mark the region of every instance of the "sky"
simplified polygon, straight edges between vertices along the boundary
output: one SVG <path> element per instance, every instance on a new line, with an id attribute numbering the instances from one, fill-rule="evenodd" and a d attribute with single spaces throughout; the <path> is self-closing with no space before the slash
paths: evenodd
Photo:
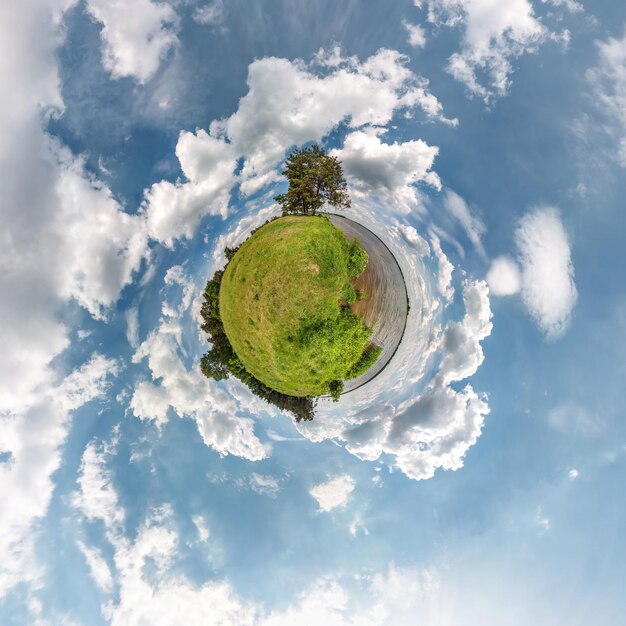
<path id="1" fill-rule="evenodd" d="M 622 271 L 626 264 L 626 7 L 619 0 L 256 0 L 119 0 L 8 0 L 0 4 L 0 295 L 0 623 L 4 625 L 165 625 L 492 626 L 621 624 L 625 610 L 626 430 L 622 395 L 626 371 L 626 295 Z M 316 141 L 342 161 L 353 205 L 346 214 L 383 237 L 403 269 L 411 306 L 403 342 L 385 372 L 335 404 L 321 400 L 314 421 L 300 424 L 254 396 L 238 380 L 209 381 L 198 370 L 208 340 L 199 327 L 203 285 L 226 262 L 222 252 L 279 211 L 272 198 L 287 187 L 280 170 L 290 150 Z"/>

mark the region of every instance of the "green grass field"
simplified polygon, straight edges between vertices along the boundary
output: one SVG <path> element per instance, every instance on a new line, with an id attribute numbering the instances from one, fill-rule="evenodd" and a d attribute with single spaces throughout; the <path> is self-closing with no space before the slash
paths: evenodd
<path id="1" fill-rule="evenodd" d="M 249 373 L 266 385 L 284 394 L 296 396 L 314 396 L 327 394 L 330 381 L 343 380 L 367 363 L 366 369 L 373 363 L 369 339 L 371 332 L 343 303 L 354 275 L 355 254 L 365 255 L 360 245 L 350 244 L 336 227 L 324 217 L 291 216 L 278 219 L 264 226 L 243 243 L 228 265 L 222 280 L 219 297 L 220 316 L 227 336 L 235 352 Z"/>

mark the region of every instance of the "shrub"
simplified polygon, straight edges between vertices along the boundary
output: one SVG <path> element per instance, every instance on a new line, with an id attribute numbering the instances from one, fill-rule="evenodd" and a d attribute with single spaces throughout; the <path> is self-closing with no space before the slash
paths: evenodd
<path id="1" fill-rule="evenodd" d="M 333 402 L 337 402 L 339 399 L 342 392 L 344 388 L 344 384 L 342 380 L 334 380 L 329 383 L 329 392 Z"/>
<path id="2" fill-rule="evenodd" d="M 357 278 L 366 268 L 368 260 L 368 255 L 361 243 L 358 239 L 353 239 L 349 245 L 348 254 L 348 273 L 351 278 Z"/>
<path id="3" fill-rule="evenodd" d="M 371 367 L 377 359 L 381 352 L 382 348 L 372 343 L 370 343 L 365 349 L 359 359 L 348 372 L 345 379 L 352 379 L 361 375 Z"/>
<path id="4" fill-rule="evenodd" d="M 357 292 L 354 288 L 350 283 L 346 283 L 343 289 L 342 297 L 343 301 L 349 305 L 354 304 L 357 299 Z"/>

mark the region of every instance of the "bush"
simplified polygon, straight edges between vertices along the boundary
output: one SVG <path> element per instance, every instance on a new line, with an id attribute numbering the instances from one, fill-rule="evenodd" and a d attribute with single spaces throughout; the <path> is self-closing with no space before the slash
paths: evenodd
<path id="1" fill-rule="evenodd" d="M 329 392 L 333 402 L 337 402 L 339 399 L 342 392 L 344 388 L 344 384 L 342 380 L 334 380 L 329 383 Z"/>
<path id="2" fill-rule="evenodd" d="M 371 367 L 377 359 L 381 352 L 382 348 L 372 343 L 370 343 L 365 349 L 359 359 L 348 372 L 345 379 L 352 379 L 361 375 Z"/>
<path id="3" fill-rule="evenodd" d="M 342 297 L 343 301 L 349 305 L 351 305 L 355 303 L 357 299 L 357 292 L 354 288 L 350 283 L 346 283 L 343 289 Z"/>
<path id="4" fill-rule="evenodd" d="M 369 256 L 358 239 L 354 239 L 350 244 L 348 251 L 348 273 L 351 278 L 357 278 L 366 268 Z"/>

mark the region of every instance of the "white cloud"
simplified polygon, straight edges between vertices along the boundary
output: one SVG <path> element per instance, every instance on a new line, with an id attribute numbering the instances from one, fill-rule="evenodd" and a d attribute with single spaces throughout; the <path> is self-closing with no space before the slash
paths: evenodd
<path id="1" fill-rule="evenodd" d="M 319 52 L 317 62 L 328 72 L 324 75 L 316 75 L 300 61 L 293 62 L 273 57 L 254 61 L 249 68 L 248 79 L 249 91 L 240 101 L 237 112 L 223 122 L 214 126 L 215 132 L 221 128 L 246 158 L 242 173 L 244 194 L 258 189 L 260 184 L 267 182 L 269 173 L 282 159 L 287 148 L 313 140 L 320 140 L 338 124 L 344 122 L 353 129 L 369 125 L 382 126 L 388 123 L 396 112 L 421 107 L 430 118 L 443 119 L 441 103 L 427 90 L 428 82 L 405 67 L 408 59 L 396 51 L 383 49 L 361 63 L 355 57 L 343 58 L 337 48 L 329 53 Z"/>
<path id="2" fill-rule="evenodd" d="M 82 159 L 74 159 L 67 150 L 57 147 L 57 154 L 60 159 L 59 179 L 55 185 L 61 205 L 53 227 L 64 230 L 60 243 L 65 269 L 62 273 L 61 295 L 68 299 L 72 297 L 95 317 L 102 317 L 104 310 L 116 300 L 122 288 L 131 282 L 133 274 L 139 269 L 141 261 L 147 256 L 147 237 L 142 216 L 128 215 L 113 198 L 109 189 L 85 173 Z"/>
<path id="3" fill-rule="evenodd" d="M 37 577 L 40 567 L 34 552 L 34 543 L 37 538 L 37 521 L 45 515 L 54 488 L 51 476 L 59 467 L 61 460 L 60 448 L 65 439 L 71 417 L 69 412 L 78 408 L 91 400 L 102 398 L 107 390 L 107 379 L 118 374 L 118 363 L 95 353 L 91 359 L 75 370 L 56 387 L 41 392 L 40 400 L 23 413 L 7 413 L 0 415 L 0 439 L 3 451 L 11 453 L 10 461 L 0 464 L 0 498 L 4 505 L 0 509 L 0 553 L 3 557 L 0 567 L 0 598 L 12 586 L 23 580 L 32 580 Z"/>
<path id="4" fill-rule="evenodd" d="M 573 481 L 577 479 L 579 475 L 579 471 L 575 468 L 573 468 L 568 471 L 568 478 Z"/>
<path id="5" fill-rule="evenodd" d="M 182 132 L 177 143 L 176 153 L 187 181 L 173 183 L 163 181 L 156 183 L 146 191 L 144 209 L 150 236 L 172 248 L 174 240 L 182 237 L 191 238 L 195 232 L 200 221 L 205 215 L 227 215 L 230 190 L 236 181 L 234 173 L 237 158 L 235 148 L 223 139 L 211 136 L 202 130 L 197 130 L 195 134 L 190 132 Z"/>
<path id="6" fill-rule="evenodd" d="M 564 435 L 571 436 L 584 436 L 586 437 L 599 435 L 603 428 L 603 422 L 598 416 L 590 412 L 585 408 L 579 405 L 571 403 L 566 403 L 555 407 L 548 412 L 548 423 L 550 427 Z"/>
<path id="7" fill-rule="evenodd" d="M 113 578 L 108 564 L 98 549 L 88 546 L 83 542 L 77 539 L 77 544 L 89 568 L 90 574 L 96 584 L 101 591 L 105 593 L 110 593 L 113 588 Z"/>
<path id="8" fill-rule="evenodd" d="M 418 255 L 422 257 L 429 256 L 430 254 L 430 248 L 427 241 L 421 236 L 413 226 L 399 225 L 392 229 L 400 233 L 405 242 L 410 246 L 417 251 Z"/>
<path id="9" fill-rule="evenodd" d="M 118 502 L 117 493 L 112 481 L 112 475 L 106 466 L 106 461 L 112 450 L 106 446 L 98 446 L 96 442 L 92 441 L 87 446 L 82 456 L 78 481 L 79 490 L 73 496 L 71 504 L 89 520 L 102 520 L 109 529 L 120 530 L 123 526 L 125 514 Z"/>
<path id="10" fill-rule="evenodd" d="M 294 625 L 311 626 L 322 624 L 330 626 L 380 626 L 392 624 L 396 626 L 411 626 L 417 623 L 432 623 L 423 619 L 427 612 L 425 608 L 436 595 L 440 584 L 438 575 L 430 570 L 418 570 L 411 568 L 401 568 L 392 564 L 384 571 L 361 577 L 363 589 L 358 592 L 346 585 L 337 577 L 330 577 L 319 579 L 306 588 L 298 599 L 283 611 L 274 611 L 259 621 L 259 626 L 290 626 Z"/>
<path id="11" fill-rule="evenodd" d="M 340 159 L 353 196 L 358 202 L 366 202 L 376 195 L 375 201 L 382 206 L 390 203 L 399 211 L 407 213 L 420 205 L 416 185 L 421 182 L 440 189 L 442 184 L 436 173 L 431 170 L 439 149 L 435 147 L 429 146 L 422 140 L 416 140 L 399 143 L 384 144 L 379 137 L 378 129 L 367 129 L 353 132 L 347 135 L 341 149 L 332 150 L 331 154 Z"/>
<path id="12" fill-rule="evenodd" d="M 482 241 L 482 238 L 486 232 L 486 227 L 481 218 L 472 212 L 463 198 L 451 190 L 447 190 L 444 199 L 444 206 L 449 213 L 456 219 L 464 230 L 475 249 L 484 260 L 486 256 Z"/>
<path id="13" fill-rule="evenodd" d="M 223 0 L 213 0 L 212 2 L 196 8 L 193 14 L 193 19 L 198 23 L 204 25 L 218 26 L 225 20 L 225 9 Z"/>
<path id="14" fill-rule="evenodd" d="M 199 540 L 203 543 L 207 542 L 210 536 L 210 532 L 206 523 L 204 519 L 201 515 L 196 515 L 191 518 L 197 530 Z"/>
<path id="15" fill-rule="evenodd" d="M 215 382 L 204 377 L 200 371 L 199 365 L 195 363 L 188 369 L 182 359 L 184 352 L 182 338 L 181 316 L 187 311 L 193 302 L 195 291 L 189 289 L 190 281 L 185 277 L 181 266 L 174 266 L 166 273 L 166 284 L 177 284 L 183 286 L 180 306 L 164 304 L 164 314 L 158 327 L 148 335 L 133 356 L 134 364 L 146 360 L 151 373 L 152 381 L 141 381 L 136 386 L 129 404 L 134 414 L 141 419 L 152 421 L 160 428 L 168 421 L 170 409 L 180 417 L 190 417 L 195 420 L 200 434 L 206 444 L 221 454 L 231 454 L 251 460 L 259 460 L 267 456 L 269 447 L 263 445 L 254 432 L 254 423 L 251 418 L 238 415 L 241 411 L 239 404 L 227 390 Z"/>
<path id="16" fill-rule="evenodd" d="M 91 15 L 103 25 L 101 34 L 103 45 L 103 65 L 115 77 L 133 76 L 139 83 L 145 83 L 152 77 L 171 48 L 178 43 L 176 32 L 178 25 L 178 16 L 169 4 L 152 2 L 148 0 L 135 0 L 130 4 L 117 0 L 88 0 L 87 8 Z"/>
<path id="17" fill-rule="evenodd" d="M 564 6 L 569 12 L 576 13 L 583 12 L 584 8 L 582 4 L 576 0 L 542 0 L 543 4 L 549 3 L 557 7 Z"/>
<path id="18" fill-rule="evenodd" d="M 3 347 L 0 363 L 0 411 L 22 411 L 38 401 L 37 387 L 53 384 L 54 374 L 49 368 L 50 361 L 67 347 L 69 330 L 56 315 L 68 299 L 74 299 L 99 318 L 132 277 L 146 251 L 145 229 L 140 219 L 125 214 L 105 186 L 85 173 L 83 163 L 45 133 L 42 126 L 50 112 L 62 109 L 63 103 L 59 92 L 55 50 L 60 40 L 60 23 L 63 11 L 73 5 L 70 1 L 21 3 L 19 10 L 3 3 L 0 13 L 0 74 L 3 84 L 13 85 L 0 102 L 0 185 L 3 190 L 0 216 L 3 226 L 3 244 L 0 248 L 0 289 L 4 295 L 0 304 L 0 343 Z"/>
<path id="19" fill-rule="evenodd" d="M 143 381 L 136 386 L 129 405 L 138 418 L 155 421 L 160 427 L 168 421 L 168 409 L 173 409 L 179 417 L 190 417 L 195 420 L 200 434 L 206 444 L 221 454 L 231 454 L 251 460 L 260 460 L 267 456 L 266 448 L 254 433 L 254 423 L 251 418 L 238 416 L 238 406 L 225 389 L 202 375 L 196 363 L 188 370 L 179 356 L 182 349 L 181 330 L 179 322 L 168 321 L 161 324 L 141 345 L 133 357 L 133 362 L 138 363 L 146 358 L 152 375 L 153 382 Z"/>
<path id="20" fill-rule="evenodd" d="M 549 339 L 555 339 L 562 335 L 569 325 L 572 311 L 577 299 L 577 291 L 573 279 L 574 271 L 571 256 L 569 240 L 558 211 L 553 208 L 547 207 L 537 209 L 524 216 L 520 222 L 515 234 L 516 243 L 519 250 L 519 260 L 522 270 L 522 298 L 530 314 Z"/>
<path id="21" fill-rule="evenodd" d="M 461 51 L 451 55 L 447 70 L 458 80 L 465 84 L 470 93 L 489 101 L 495 96 L 502 96 L 508 91 L 512 69 L 511 60 L 527 52 L 533 52 L 537 46 L 550 38 L 557 38 L 538 19 L 529 0 L 509 0 L 505 2 L 498 0 L 428 0 L 428 18 L 430 22 L 452 26 L 463 25 L 463 39 Z M 487 76 L 484 85 L 478 77 L 482 75 Z"/>
<path id="22" fill-rule="evenodd" d="M 409 43 L 412 47 L 421 48 L 426 45 L 426 34 L 422 26 L 417 24 L 412 24 L 405 21 L 404 20 L 403 25 L 408 32 L 409 40 L 408 38 Z"/>
<path id="23" fill-rule="evenodd" d="M 599 64 L 587 72 L 587 77 L 593 86 L 596 103 L 603 108 L 610 118 L 612 123 L 609 129 L 610 135 L 619 137 L 618 157 L 622 166 L 626 167 L 626 28 L 622 39 L 610 37 L 605 42 L 597 42 L 599 53 Z"/>
<path id="24" fill-rule="evenodd" d="M 360 532 L 367 536 L 369 535 L 369 531 L 364 522 L 362 518 L 358 514 L 347 527 L 351 535 L 354 537 Z"/>
<path id="25" fill-rule="evenodd" d="M 170 626 L 183 623 L 188 624 L 205 623 L 208 615 L 214 624 L 252 626 L 253 610 L 236 598 L 228 582 L 209 582 L 197 587 L 181 576 L 169 572 L 179 553 L 179 537 L 172 523 L 172 510 L 166 506 L 152 510 L 139 529 L 134 540 L 128 539 L 120 522 L 127 516 L 120 506 L 117 494 L 111 485 L 111 476 L 104 456 L 96 452 L 96 442 L 91 442 L 83 455 L 79 480 L 80 491 L 75 494 L 74 502 L 87 519 L 99 519 L 104 523 L 106 537 L 114 549 L 115 580 L 118 590 L 116 599 L 103 604 L 103 613 L 106 620 L 114 626 Z M 206 528 L 199 526 L 199 534 L 207 540 Z M 103 505 L 102 492 L 107 492 L 108 508 Z"/>
<path id="26" fill-rule="evenodd" d="M 269 475 L 265 475 L 254 472 L 251 473 L 249 482 L 251 489 L 260 495 L 267 495 L 270 497 L 275 498 L 281 490 L 281 482 L 276 477 Z"/>
<path id="27" fill-rule="evenodd" d="M 377 400 L 371 391 L 362 399 L 364 410 L 355 409 L 338 414 L 318 414 L 311 423 L 301 423 L 297 425 L 302 434 L 315 441 L 329 438 L 344 442 L 346 449 L 359 458 L 371 461 L 379 459 L 383 454 L 390 455 L 392 464 L 409 477 L 417 480 L 431 478 L 438 468 L 455 470 L 462 467 L 465 454 L 478 439 L 489 408 L 484 394 L 479 394 L 468 384 L 458 390 L 456 384 L 474 374 L 484 359 L 480 342 L 491 333 L 492 326 L 487 284 L 483 281 L 468 281 L 464 284 L 463 295 L 465 314 L 461 322 L 449 321 L 441 333 L 418 327 L 414 332 L 430 334 L 420 357 L 424 359 L 423 364 L 436 359 L 437 367 L 433 374 L 432 367 L 420 366 L 416 373 L 415 344 L 409 344 L 406 355 L 412 376 L 411 389 L 418 382 L 423 390 L 418 393 L 413 392 L 405 401 L 388 403 Z M 402 378 L 399 369 L 395 374 L 393 384 Z M 423 306 L 432 311 L 432 304 L 425 302 Z"/>
<path id="28" fill-rule="evenodd" d="M 276 169 L 290 147 L 323 138 L 342 122 L 354 130 L 369 126 L 385 126 L 399 111 L 409 115 L 418 106 L 428 117 L 453 124 L 457 121 L 444 118 L 441 104 L 428 90 L 428 82 L 407 68 L 408 58 L 393 50 L 382 49 L 362 62 L 354 57 L 344 58 L 337 47 L 329 52 L 320 51 L 311 64 L 272 57 L 257 60 L 250 64 L 248 71 L 248 92 L 240 99 L 237 111 L 228 118 L 211 122 L 209 131 L 181 132 L 176 150 L 185 179 L 174 184 L 167 181 L 156 182 L 145 194 L 144 211 L 151 237 L 171 247 L 175 239 L 192 236 L 205 215 L 227 215 L 230 190 L 239 182 L 241 194 L 247 196 L 280 179 Z M 396 159 L 397 173 L 390 166 L 374 183 L 380 185 L 407 185 L 423 180 L 430 184 L 439 184 L 436 174 L 428 171 L 438 150 L 418 141 L 386 146 L 378 142 L 378 152 L 385 151 L 385 157 Z M 239 175 L 234 174 L 239 158 L 243 164 Z M 377 141 L 375 137 L 369 141 L 374 148 Z M 384 165 L 379 153 L 378 164 Z"/>
<path id="29" fill-rule="evenodd" d="M 521 289 L 521 275 L 519 267 L 514 260 L 507 256 L 502 256 L 493 260 L 486 277 L 491 293 L 497 296 L 505 296 L 517 294 Z"/>
<path id="30" fill-rule="evenodd" d="M 137 348 L 139 344 L 139 311 L 137 305 L 127 310 L 125 316 L 127 325 L 126 336 L 129 343 L 133 348 Z"/>
<path id="31" fill-rule="evenodd" d="M 426 569 L 401 568 L 392 563 L 384 570 L 355 576 L 344 582 L 340 576 L 327 576 L 312 581 L 285 609 L 271 610 L 240 598 L 227 580 L 214 580 L 195 585 L 176 569 L 180 552 L 180 538 L 174 524 L 172 510 L 166 506 L 151 511 L 139 528 L 134 539 L 130 539 L 108 514 L 101 511 L 107 538 L 114 551 L 115 581 L 119 591 L 115 599 L 103 603 L 103 615 L 114 626 L 173 626 L 177 624 L 199 624 L 207 621 L 224 626 L 284 626 L 296 624 L 326 624 L 334 626 L 384 626 L 388 624 L 409 625 L 414 623 L 414 616 L 421 605 L 436 596 L 440 585 L 437 573 Z M 95 474 L 102 473 L 100 484 L 108 482 L 104 459 L 100 458 L 93 468 Z M 76 501 L 88 501 L 92 499 L 88 493 L 81 493 Z M 93 570 L 102 582 L 108 580 L 101 570 Z M 81 489 L 89 489 L 93 481 L 81 481 Z M 85 461 L 81 467 L 87 467 L 92 461 Z M 360 584 L 356 589 L 353 583 L 357 578 Z M 202 541 L 209 541 L 208 532 Z M 126 517 L 123 509 L 118 516 Z"/>
<path id="32" fill-rule="evenodd" d="M 349 474 L 342 474 L 312 487 L 309 492 L 312 497 L 318 502 L 319 510 L 323 512 L 328 512 L 338 507 L 344 507 L 347 505 L 350 495 L 353 491 L 355 486 L 355 481 Z"/>
<path id="33" fill-rule="evenodd" d="M 439 238 L 433 233 L 431 233 L 431 248 L 438 262 L 438 276 L 437 285 L 439 293 L 449 302 L 454 296 L 454 289 L 452 285 L 452 275 L 454 268 L 453 264 L 449 260 L 443 251 L 441 247 Z"/>

